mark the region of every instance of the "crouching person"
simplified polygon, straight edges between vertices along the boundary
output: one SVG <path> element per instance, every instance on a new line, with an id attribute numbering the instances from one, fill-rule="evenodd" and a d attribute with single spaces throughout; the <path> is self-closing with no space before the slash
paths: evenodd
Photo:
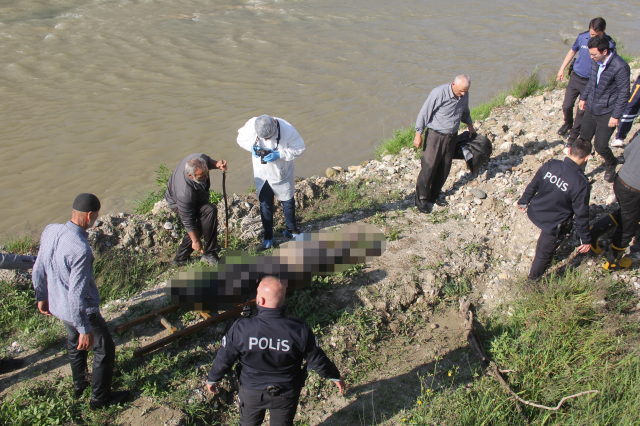
<path id="1" fill-rule="evenodd" d="M 558 238 L 570 224 L 571 219 L 575 216 L 577 231 L 582 243 L 578 250 L 582 253 L 589 252 L 591 240 L 589 229 L 589 205 L 590 193 L 589 182 L 582 169 L 591 153 L 592 146 L 589 141 L 578 138 L 569 150 L 568 156 L 563 161 L 557 160 L 552 160 L 544 164 L 538 171 L 517 204 L 523 212 L 527 211 L 529 219 L 542 230 L 537 243 L 536 251 L 529 275 L 529 280 L 534 281 L 541 277 L 550 264 L 558 243 Z"/>
<path id="2" fill-rule="evenodd" d="M 217 264 L 218 258 L 218 245 L 217 230 L 218 226 L 216 205 L 210 202 L 210 169 L 217 169 L 223 172 L 227 171 L 227 164 L 225 160 L 217 161 L 202 153 L 196 153 L 188 156 L 181 161 L 172 174 L 168 182 L 165 198 L 170 209 L 179 215 L 186 231 L 173 262 L 177 266 L 185 265 L 194 251 L 202 252 L 201 260 L 211 265 Z M 200 239 L 204 238 L 204 246 Z"/>
<path id="3" fill-rule="evenodd" d="M 32 278 L 39 311 L 46 316 L 52 315 L 63 321 L 68 335 L 68 353 L 76 398 L 80 398 L 88 384 L 87 359 L 88 351 L 93 349 L 92 392 L 90 404 L 92 410 L 120 403 L 130 394 L 126 391 L 110 392 L 115 360 L 115 345 L 99 309 L 100 300 L 93 273 L 93 254 L 87 240 L 88 235 L 87 230 L 92 227 L 99 215 L 100 202 L 94 194 L 82 193 L 74 200 L 71 220 L 64 224 L 53 224 L 46 227 L 41 236 L 39 253 L 33 268 Z"/>
<path id="4" fill-rule="evenodd" d="M 341 393 L 346 388 L 338 370 L 318 345 L 311 329 L 302 321 L 284 316 L 286 287 L 275 276 L 265 276 L 258 285 L 256 301 L 258 314 L 250 318 L 241 318 L 233 325 L 223 339 L 206 382 L 210 393 L 218 393 L 217 385 L 237 360 L 240 368 L 239 380 L 240 384 L 239 395 L 240 426 L 257 426 L 262 424 L 266 409 L 270 409 L 270 426 L 292 426 L 297 408 L 300 392 L 306 378 L 306 370 L 302 366 L 303 360 L 322 377 L 333 381 Z"/>
<path id="5" fill-rule="evenodd" d="M 627 269 L 632 265 L 632 260 L 623 254 L 638 230 L 640 218 L 640 133 L 638 131 L 624 151 L 625 162 L 616 177 L 613 188 L 620 207 L 618 211 L 599 220 L 593 227 L 591 231 L 593 241 L 591 250 L 599 255 L 603 251 L 598 242 L 598 238 L 607 231 L 615 227 L 611 245 L 605 254 L 607 260 L 603 266 L 606 270 Z"/>

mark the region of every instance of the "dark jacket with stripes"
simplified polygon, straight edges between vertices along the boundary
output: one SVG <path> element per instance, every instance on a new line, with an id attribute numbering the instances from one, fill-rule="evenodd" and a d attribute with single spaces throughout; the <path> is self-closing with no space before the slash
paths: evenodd
<path id="1" fill-rule="evenodd" d="M 599 66 L 594 60 L 592 65 L 590 78 L 585 89 L 579 99 L 586 101 L 586 108 L 593 115 L 598 116 L 611 113 L 611 117 L 618 119 L 622 117 L 625 108 L 630 96 L 629 90 L 630 82 L 630 66 L 613 50 L 612 55 L 600 77 L 600 81 L 597 85 L 597 77 Z"/>
<path id="2" fill-rule="evenodd" d="M 631 91 L 631 96 L 619 124 L 618 131 L 616 138 L 624 140 L 631 129 L 634 120 L 640 111 L 640 75 L 636 81 Z"/>

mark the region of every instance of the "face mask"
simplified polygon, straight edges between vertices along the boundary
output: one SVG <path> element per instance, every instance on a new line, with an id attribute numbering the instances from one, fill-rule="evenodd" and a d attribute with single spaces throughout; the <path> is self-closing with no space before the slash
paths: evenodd
<path id="1" fill-rule="evenodd" d="M 202 191 L 206 190 L 206 181 L 204 182 L 200 182 L 196 180 L 193 180 L 194 186 L 196 190 L 198 190 Z"/>

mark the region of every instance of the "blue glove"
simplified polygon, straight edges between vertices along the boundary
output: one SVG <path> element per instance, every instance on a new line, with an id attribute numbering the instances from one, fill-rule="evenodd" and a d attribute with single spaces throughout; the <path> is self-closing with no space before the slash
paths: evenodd
<path id="1" fill-rule="evenodd" d="M 252 148 L 252 153 L 253 157 L 258 158 L 259 158 L 259 155 L 256 154 L 256 150 L 260 148 L 258 145 L 253 145 Z"/>
<path id="2" fill-rule="evenodd" d="M 271 162 L 278 160 L 280 157 L 280 152 L 278 151 L 274 151 L 264 157 L 264 161 L 268 163 Z"/>

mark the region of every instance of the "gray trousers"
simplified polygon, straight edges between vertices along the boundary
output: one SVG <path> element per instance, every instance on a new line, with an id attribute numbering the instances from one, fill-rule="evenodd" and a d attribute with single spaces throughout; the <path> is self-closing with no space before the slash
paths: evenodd
<path id="1" fill-rule="evenodd" d="M 36 256 L 19 255 L 13 254 L 4 253 L 0 253 L 0 269 L 32 269 L 36 259 Z"/>
<path id="2" fill-rule="evenodd" d="M 415 205 L 421 207 L 426 207 L 428 202 L 434 202 L 437 200 L 441 190 L 448 177 L 455 151 L 457 140 L 457 134 L 443 135 L 429 128 L 426 138 L 421 156 L 421 170 L 418 176 L 416 186 L 416 194 Z"/>

